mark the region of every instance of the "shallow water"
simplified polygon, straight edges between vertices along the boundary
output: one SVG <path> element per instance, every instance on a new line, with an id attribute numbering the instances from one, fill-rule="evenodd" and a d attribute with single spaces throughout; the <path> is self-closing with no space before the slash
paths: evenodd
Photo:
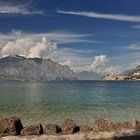
<path id="1" fill-rule="evenodd" d="M 23 124 L 28 124 L 40 122 L 44 124 L 47 123 L 54 123 L 61 124 L 65 119 L 70 118 L 75 120 L 79 124 L 92 124 L 96 119 L 103 118 L 108 118 L 114 121 L 129 121 L 140 120 L 140 81 L 74 81 L 52 82 L 30 82 L 8 81 L 0 81 L 0 117 L 15 116 L 19 116 L 22 120 Z"/>

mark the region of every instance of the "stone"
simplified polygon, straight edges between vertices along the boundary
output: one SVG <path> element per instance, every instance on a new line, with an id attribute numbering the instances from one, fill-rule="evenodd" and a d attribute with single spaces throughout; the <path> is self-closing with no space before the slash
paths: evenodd
<path id="1" fill-rule="evenodd" d="M 71 134 L 75 133 L 79 131 L 79 128 L 80 127 L 76 126 L 76 124 L 74 120 L 66 119 L 68 120 L 65 120 L 62 126 L 62 134 Z"/>
<path id="2" fill-rule="evenodd" d="M 119 122 L 120 123 L 116 123 L 112 125 L 112 130 L 117 131 L 125 130 L 132 129 L 135 127 L 129 122 L 125 122 L 121 123 Z"/>
<path id="3" fill-rule="evenodd" d="M 135 126 L 137 130 L 140 130 L 140 122 L 138 121 L 136 121 L 136 126 Z"/>
<path id="4" fill-rule="evenodd" d="M 11 117 L 9 118 L 4 118 L 0 119 L 0 131 L 1 135 L 6 135 L 4 136 L 9 135 L 16 135 L 20 134 L 20 133 L 23 128 L 23 126 L 20 119 L 15 117 Z"/>
<path id="5" fill-rule="evenodd" d="M 101 132 L 110 131 L 111 129 L 112 124 L 113 124 L 110 120 L 104 119 L 100 119 L 96 121 L 92 129 L 94 132 Z"/>
<path id="6" fill-rule="evenodd" d="M 54 135 L 61 132 L 61 128 L 57 125 L 53 124 L 48 124 L 47 126 L 46 124 L 45 130 L 45 134 L 50 135 Z"/>
<path id="7" fill-rule="evenodd" d="M 28 126 L 23 129 L 22 128 L 21 135 L 39 135 L 43 134 L 43 128 L 41 124 L 36 124 Z"/>
<path id="8" fill-rule="evenodd" d="M 91 128 L 87 125 L 80 125 L 80 132 L 87 132 L 91 131 Z"/>

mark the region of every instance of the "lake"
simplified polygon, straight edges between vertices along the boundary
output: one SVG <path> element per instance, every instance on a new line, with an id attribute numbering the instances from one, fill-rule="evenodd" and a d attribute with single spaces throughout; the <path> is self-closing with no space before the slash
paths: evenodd
<path id="1" fill-rule="evenodd" d="M 42 124 L 53 123 L 61 124 L 64 120 L 68 118 L 73 119 L 79 124 L 86 124 L 93 125 L 94 121 L 100 118 L 107 118 L 113 120 L 114 122 L 123 121 L 131 121 L 140 120 L 140 81 L 65 81 L 57 82 L 59 81 L 53 82 L 31 82 L 9 81 L 0 81 L 0 117 L 5 117 L 14 116 L 21 117 L 23 124 L 42 123 Z"/>

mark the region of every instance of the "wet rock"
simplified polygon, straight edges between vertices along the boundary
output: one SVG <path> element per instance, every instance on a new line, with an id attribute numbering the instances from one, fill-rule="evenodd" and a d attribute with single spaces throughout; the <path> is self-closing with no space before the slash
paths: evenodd
<path id="1" fill-rule="evenodd" d="M 87 132 L 91 131 L 91 128 L 87 125 L 81 125 L 80 128 L 80 132 Z"/>
<path id="2" fill-rule="evenodd" d="M 140 121 L 136 121 L 136 126 L 135 126 L 137 130 L 140 130 Z"/>
<path id="3" fill-rule="evenodd" d="M 117 131 L 125 130 L 126 128 L 126 130 L 131 129 L 135 128 L 134 127 L 130 122 L 125 122 L 121 123 L 116 123 L 112 125 L 112 130 Z"/>
<path id="4" fill-rule="evenodd" d="M 45 134 L 50 135 L 54 135 L 61 132 L 61 128 L 57 125 L 53 124 L 48 124 L 47 126 L 46 124 L 45 130 Z"/>
<path id="5" fill-rule="evenodd" d="M 71 134 L 75 133 L 79 131 L 79 128 L 80 127 L 76 126 L 76 124 L 74 120 L 66 119 L 68 120 L 65 120 L 62 126 L 62 134 Z"/>
<path id="6" fill-rule="evenodd" d="M 16 135 L 20 134 L 21 130 L 23 127 L 20 119 L 15 117 L 12 117 L 8 118 L 4 118 L 0 119 L 0 132 L 1 136 L 5 135 L 3 136 L 10 135 Z"/>
<path id="7" fill-rule="evenodd" d="M 41 124 L 36 124 L 28 126 L 23 129 L 22 128 L 21 135 L 39 135 L 43 134 L 43 128 Z"/>
<path id="8" fill-rule="evenodd" d="M 99 132 L 110 131 L 111 129 L 112 124 L 113 124 L 110 120 L 104 119 L 100 119 L 96 121 L 92 129 L 94 132 Z"/>

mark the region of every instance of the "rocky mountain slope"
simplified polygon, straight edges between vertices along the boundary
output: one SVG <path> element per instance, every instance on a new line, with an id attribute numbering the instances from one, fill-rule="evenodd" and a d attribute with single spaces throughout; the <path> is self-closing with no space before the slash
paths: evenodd
<path id="1" fill-rule="evenodd" d="M 71 70 L 68 66 L 64 65 L 61 65 L 49 59 L 34 58 L 30 58 L 22 57 L 17 55 L 15 56 L 8 56 L 0 59 L 0 79 L 4 79 L 19 80 L 39 81 L 43 81 L 60 80 L 77 80 L 78 78 L 77 74 Z"/>
<path id="2" fill-rule="evenodd" d="M 130 79 L 136 80 L 140 79 L 140 65 L 138 66 L 133 70 L 129 73 L 128 72 L 127 78 Z"/>

